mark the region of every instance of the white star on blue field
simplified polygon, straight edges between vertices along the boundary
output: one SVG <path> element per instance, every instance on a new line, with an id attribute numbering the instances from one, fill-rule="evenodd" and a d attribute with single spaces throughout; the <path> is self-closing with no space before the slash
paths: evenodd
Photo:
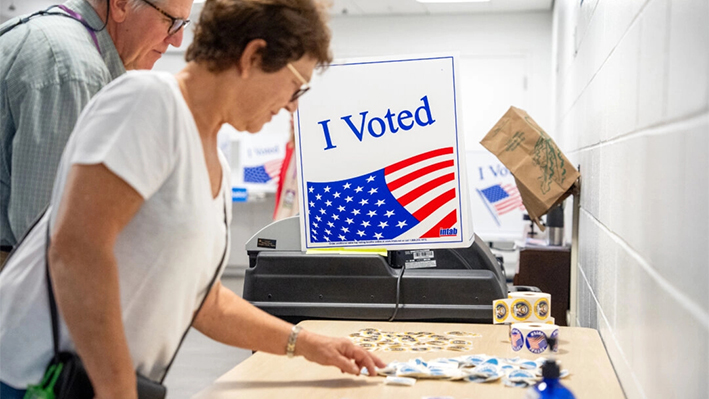
<path id="1" fill-rule="evenodd" d="M 372 173 L 345 180 L 329 182 L 307 182 L 307 204 L 310 226 L 311 242 L 336 242 L 382 240 L 394 239 L 419 223 L 396 199 L 388 189 L 383 169 Z"/>

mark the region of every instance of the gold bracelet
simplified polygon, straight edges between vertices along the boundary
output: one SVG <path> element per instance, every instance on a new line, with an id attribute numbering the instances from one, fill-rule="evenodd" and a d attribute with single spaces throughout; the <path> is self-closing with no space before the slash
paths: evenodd
<path id="1" fill-rule="evenodd" d="M 295 352 L 296 342 L 298 335 L 302 329 L 302 327 L 298 325 L 294 325 L 289 336 L 286 349 L 286 354 L 288 358 L 292 358 L 293 357 Z"/>

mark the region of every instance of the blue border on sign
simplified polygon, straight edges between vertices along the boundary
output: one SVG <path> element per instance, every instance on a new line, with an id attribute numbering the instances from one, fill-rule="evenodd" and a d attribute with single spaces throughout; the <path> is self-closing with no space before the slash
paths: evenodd
<path id="1" fill-rule="evenodd" d="M 460 240 L 439 241 L 435 241 L 435 244 L 457 243 L 463 243 L 465 235 L 464 228 L 463 217 L 469 215 L 463 214 L 464 208 L 462 205 L 462 197 L 460 165 L 460 151 L 458 137 L 458 125 L 455 72 L 455 58 L 452 56 L 438 56 L 440 57 L 416 58 L 395 60 L 375 61 L 367 61 L 347 63 L 335 63 L 329 64 L 329 67 L 361 65 L 420 61 L 441 60 L 450 59 L 453 82 L 454 117 L 456 134 L 455 138 L 456 146 L 456 161 L 458 177 L 458 208 L 460 211 Z M 306 190 L 304 184 L 302 147 L 301 138 L 302 134 L 298 134 L 301 177 L 301 201 L 305 199 Z M 309 226 L 309 222 L 308 215 L 300 215 L 305 218 L 305 223 L 303 223 L 303 231 L 301 231 L 305 238 L 306 249 L 315 248 L 328 248 L 321 246 L 309 246 L 307 226 Z M 333 243 L 332 247 L 343 247 L 347 248 L 356 247 L 371 246 L 371 244 L 351 244 Z M 393 242 L 382 241 L 382 245 L 392 246 L 399 245 L 411 245 L 415 242 Z M 298 108 L 295 113 L 299 132 L 302 133 L 300 122 L 300 108 Z M 422 244 L 428 241 L 421 241 Z"/>

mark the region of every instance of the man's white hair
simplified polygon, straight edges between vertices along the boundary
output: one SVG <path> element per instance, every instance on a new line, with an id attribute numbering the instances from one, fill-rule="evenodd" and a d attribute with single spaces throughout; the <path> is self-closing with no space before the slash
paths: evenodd
<path id="1" fill-rule="evenodd" d="M 145 7 L 149 7 L 144 0 L 128 0 L 129 5 L 135 10 Z M 95 7 L 104 7 L 107 3 L 108 0 L 86 0 L 90 3 Z M 153 4 L 157 6 L 164 4 L 170 0 L 148 0 Z"/>

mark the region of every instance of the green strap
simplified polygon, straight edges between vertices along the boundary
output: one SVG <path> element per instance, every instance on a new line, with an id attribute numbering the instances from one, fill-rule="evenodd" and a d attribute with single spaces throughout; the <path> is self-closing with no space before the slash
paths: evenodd
<path id="1" fill-rule="evenodd" d="M 29 385 L 23 399 L 55 399 L 54 387 L 56 384 L 63 368 L 63 364 L 53 364 L 48 368 L 40 384 L 34 385 Z"/>
<path id="2" fill-rule="evenodd" d="M 55 368 L 55 370 L 53 374 L 51 382 L 45 387 L 50 391 L 54 392 L 54 387 L 60 375 L 63 368 L 63 363 L 60 363 L 55 365 L 51 366 Z M 43 381 L 43 386 L 45 383 L 45 381 Z"/>

